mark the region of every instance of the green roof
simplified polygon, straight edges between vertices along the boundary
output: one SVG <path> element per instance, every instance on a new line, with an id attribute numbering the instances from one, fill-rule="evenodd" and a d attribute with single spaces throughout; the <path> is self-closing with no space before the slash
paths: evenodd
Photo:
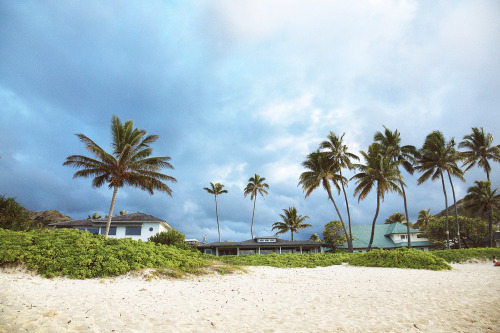
<path id="1" fill-rule="evenodd" d="M 390 224 L 375 224 L 374 238 L 372 244 L 372 248 L 393 248 L 406 247 L 408 246 L 407 242 L 396 243 L 391 239 L 390 235 L 395 234 L 407 234 L 407 226 L 401 223 L 394 223 Z M 353 249 L 366 249 L 369 243 L 372 229 L 372 225 L 352 225 L 353 243 Z M 436 245 L 433 243 L 426 240 L 424 241 L 412 241 L 411 243 L 412 247 L 426 247 Z M 423 233 L 416 229 L 410 228 L 410 233 Z M 347 249 L 347 242 L 338 247 Z"/>

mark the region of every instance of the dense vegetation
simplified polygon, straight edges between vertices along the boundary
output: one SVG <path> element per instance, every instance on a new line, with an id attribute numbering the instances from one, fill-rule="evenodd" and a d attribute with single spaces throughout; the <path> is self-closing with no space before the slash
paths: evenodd
<path id="1" fill-rule="evenodd" d="M 500 257 L 500 248 L 492 248 L 449 250 L 426 252 L 412 249 L 384 250 L 375 250 L 365 253 L 280 254 L 241 256 L 230 256 L 216 257 L 191 250 L 152 242 L 134 241 L 130 239 L 106 239 L 101 235 L 96 235 L 72 229 L 54 230 L 40 230 L 25 232 L 0 229 L 0 265 L 24 263 L 27 268 L 45 277 L 63 276 L 80 279 L 121 275 L 130 271 L 153 268 L 155 274 L 178 277 L 188 274 L 201 274 L 208 271 L 216 271 L 222 273 L 233 271 L 242 266 L 267 266 L 287 268 L 294 267 L 323 267 L 347 263 L 358 266 L 391 267 L 439 270 L 452 268 L 445 262 L 461 262 L 476 258 L 489 260 L 494 256 Z"/>
<path id="2" fill-rule="evenodd" d="M 212 265 L 212 260 L 199 252 L 181 249 L 174 246 L 159 245 L 152 242 L 144 242 L 127 239 L 106 239 L 101 235 L 93 235 L 73 229 L 53 230 L 45 230 L 26 232 L 19 232 L 0 229 L 0 265 L 8 263 L 24 263 L 28 269 L 35 270 L 44 277 L 64 276 L 80 279 L 120 275 L 130 271 L 146 268 L 156 268 L 160 272 L 171 275 L 182 275 L 186 273 L 199 273 L 201 269 Z"/>

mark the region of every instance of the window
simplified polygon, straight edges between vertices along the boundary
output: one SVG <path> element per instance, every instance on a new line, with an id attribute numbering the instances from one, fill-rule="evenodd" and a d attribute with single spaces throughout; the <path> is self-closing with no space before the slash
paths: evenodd
<path id="1" fill-rule="evenodd" d="M 407 235 L 400 235 L 400 238 L 403 239 L 407 239 Z"/>
<path id="2" fill-rule="evenodd" d="M 150 227 L 149 230 L 151 233 L 153 231 L 153 227 Z"/>
<path id="3" fill-rule="evenodd" d="M 110 227 L 108 234 L 108 236 L 112 236 L 116 235 L 117 228 L 115 227 Z M 106 227 L 101 227 L 100 230 L 100 234 L 104 235 L 106 230 Z"/>
<path id="4" fill-rule="evenodd" d="M 141 235 L 141 231 L 142 227 L 126 227 L 125 235 L 129 236 L 136 235 Z"/>
<path id="5" fill-rule="evenodd" d="M 273 253 L 275 253 L 275 250 L 273 249 L 261 249 L 260 252 L 261 255 L 265 255 Z"/>
<path id="6" fill-rule="evenodd" d="M 211 256 L 212 252 L 212 249 L 205 249 L 204 252 L 206 254 L 210 254 Z"/>
<path id="7" fill-rule="evenodd" d="M 276 242 L 276 239 L 274 238 L 259 238 L 258 237 L 257 242 Z"/>
<path id="8" fill-rule="evenodd" d="M 240 252 L 239 250 L 240 255 L 252 255 L 256 254 L 256 251 L 252 249 L 248 250 L 241 250 L 240 248 Z"/>
<path id="9" fill-rule="evenodd" d="M 90 232 L 90 233 L 95 235 L 99 234 L 99 228 L 87 228 L 86 231 Z"/>

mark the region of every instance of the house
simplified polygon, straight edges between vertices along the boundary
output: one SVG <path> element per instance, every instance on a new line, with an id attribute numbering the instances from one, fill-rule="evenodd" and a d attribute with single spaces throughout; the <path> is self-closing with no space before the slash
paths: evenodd
<path id="1" fill-rule="evenodd" d="M 207 254 L 212 254 L 217 256 L 228 255 L 246 255 L 259 254 L 259 255 L 275 253 L 279 254 L 286 253 L 323 253 L 326 245 L 323 243 L 309 240 L 301 241 L 292 241 L 279 239 L 279 237 L 273 236 L 266 237 L 256 237 L 252 239 L 240 242 L 216 242 L 199 245 L 198 249 Z"/>
<path id="2" fill-rule="evenodd" d="M 374 237 L 372 245 L 372 249 L 394 249 L 408 246 L 407 233 L 407 225 L 400 223 L 393 223 L 391 224 L 376 224 L 375 226 Z M 353 247 L 354 252 L 366 252 L 370 239 L 372 229 L 372 225 L 352 225 Z M 410 228 L 410 235 L 411 247 L 417 249 L 426 250 L 437 245 L 424 238 L 418 238 L 417 236 L 423 232 L 416 229 Z M 341 249 L 348 249 L 347 242 L 337 248 Z"/>
<path id="3" fill-rule="evenodd" d="M 199 245 L 199 241 L 196 239 L 185 239 L 185 242 L 189 245 L 197 246 Z"/>
<path id="4" fill-rule="evenodd" d="M 160 232 L 166 232 L 173 229 L 167 222 L 156 217 L 142 213 L 138 212 L 124 215 L 114 216 L 112 218 L 108 237 L 113 238 L 131 238 L 134 240 L 138 240 L 147 241 L 148 238 Z M 49 224 L 49 226 L 57 228 L 71 228 L 89 232 L 93 234 L 105 234 L 107 219 L 84 219 L 82 220 L 73 220 L 62 222 Z"/>
<path id="5" fill-rule="evenodd" d="M 500 247 L 500 231 L 495 231 L 493 236 L 494 244 L 495 247 Z"/>

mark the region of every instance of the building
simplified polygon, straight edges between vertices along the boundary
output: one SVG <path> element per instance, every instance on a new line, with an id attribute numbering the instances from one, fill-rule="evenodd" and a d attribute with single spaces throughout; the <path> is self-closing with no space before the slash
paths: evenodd
<path id="1" fill-rule="evenodd" d="M 493 239 L 494 243 L 493 245 L 496 247 L 500 247 L 500 231 L 495 231 L 493 235 Z"/>
<path id="2" fill-rule="evenodd" d="M 173 229 L 167 222 L 153 216 L 138 212 L 129 214 L 116 216 L 112 217 L 110 229 L 108 235 L 111 238 L 131 238 L 134 240 L 138 240 L 147 241 L 148 238 L 160 232 L 166 232 Z M 50 224 L 48 225 L 55 228 L 71 228 L 89 232 L 93 234 L 105 234 L 107 219 L 85 219 L 81 220 L 73 220 Z"/>
<path id="3" fill-rule="evenodd" d="M 392 249 L 404 247 L 408 247 L 407 228 L 405 224 L 399 223 L 394 223 L 390 224 L 376 224 L 375 226 L 374 237 L 372 245 L 372 249 Z M 353 245 L 354 252 L 366 252 L 369 244 L 372 229 L 372 225 L 352 225 Z M 410 228 L 410 235 L 411 247 L 413 248 L 427 251 L 430 247 L 437 246 L 425 238 L 418 238 L 418 234 L 422 234 L 422 231 L 416 229 Z M 337 248 L 341 249 L 348 249 L 347 242 Z"/>
<path id="4" fill-rule="evenodd" d="M 240 242 L 216 242 L 199 245 L 198 249 L 207 254 L 212 254 L 217 256 L 228 255 L 246 255 L 259 254 L 259 255 L 275 253 L 279 254 L 286 253 L 323 253 L 326 245 L 323 243 L 309 240 L 301 241 L 292 241 L 279 239 L 279 237 L 273 236 L 267 237 L 256 237 L 252 239 Z"/>

